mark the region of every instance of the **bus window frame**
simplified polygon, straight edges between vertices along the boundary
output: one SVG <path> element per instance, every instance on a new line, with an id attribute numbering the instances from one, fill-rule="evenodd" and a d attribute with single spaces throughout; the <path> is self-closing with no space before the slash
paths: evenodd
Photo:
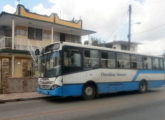
<path id="1" fill-rule="evenodd" d="M 159 60 L 159 65 L 160 63 L 160 59 L 162 59 L 163 63 L 163 69 L 160 69 L 160 68 L 156 70 L 165 70 L 164 63 L 164 62 L 163 58 L 145 55 L 136 54 L 123 52 L 117 51 L 107 50 L 103 50 L 92 48 L 87 48 L 72 46 L 71 46 L 66 45 L 62 47 L 61 57 L 62 63 L 61 61 L 62 69 L 62 74 L 68 74 L 80 72 L 96 69 L 122 69 L 137 70 L 155 70 L 157 69 L 153 69 L 153 58 L 158 58 Z M 80 67 L 81 69 L 76 71 L 64 73 L 64 51 L 69 48 L 78 49 L 80 51 L 81 57 L 81 67 Z M 93 50 L 98 51 L 99 57 L 99 66 L 97 67 L 85 67 L 84 62 L 85 55 L 83 54 L 85 54 L 85 50 L 90 51 L 91 51 Z M 102 52 L 105 53 L 113 52 L 115 57 L 114 60 L 115 58 L 115 68 L 105 67 L 101 67 L 101 54 Z M 129 56 L 129 68 L 118 68 L 117 65 L 117 53 L 124 54 L 128 54 Z M 139 67 L 133 68 L 131 66 L 131 56 L 134 55 L 137 57 L 138 56 L 142 57 L 142 68 L 137 68 Z M 144 69 L 144 57 L 151 58 L 151 69 Z"/>
<path id="2" fill-rule="evenodd" d="M 121 52 L 115 52 L 116 54 L 116 68 L 119 69 L 131 69 L 131 67 L 130 63 L 131 61 L 130 62 L 131 59 L 131 54 L 129 53 Z M 119 68 L 118 66 L 118 62 L 117 55 L 118 53 L 121 54 L 125 54 L 129 55 L 129 62 L 128 60 L 129 64 L 129 68 Z"/>
<path id="3" fill-rule="evenodd" d="M 83 61 L 82 56 L 83 58 L 82 52 L 82 48 L 79 47 L 69 46 L 66 45 L 62 47 L 62 55 L 61 53 L 62 57 L 62 74 L 64 75 L 78 72 L 83 71 Z M 76 69 L 72 71 L 67 71 L 66 73 L 65 69 L 67 69 L 65 67 L 67 66 L 64 66 L 64 52 L 69 49 L 71 48 L 72 49 L 76 49 L 80 52 L 77 53 L 80 53 L 81 57 L 81 67 L 77 67 L 79 69 Z M 69 66 L 67 67 L 68 69 L 71 68 L 73 69 L 74 67 Z M 76 68 L 76 67 L 75 67 L 75 68 Z"/>
<path id="4" fill-rule="evenodd" d="M 114 51 L 106 50 L 108 51 L 104 50 L 100 50 L 100 68 L 103 69 L 118 69 L 117 66 L 117 59 L 116 52 Z M 114 53 L 115 67 L 114 68 L 110 67 L 102 67 L 101 64 L 101 53 L 107 53 L 109 55 L 109 53 Z M 108 56 L 108 57 L 109 57 L 110 56 Z"/>
<path id="5" fill-rule="evenodd" d="M 83 61 L 82 59 L 83 63 L 83 70 L 89 70 L 101 68 L 101 51 L 99 49 L 95 49 L 83 48 L 83 52 L 82 56 L 84 57 L 82 57 Z M 84 60 L 85 56 L 85 52 L 86 50 L 90 51 L 94 50 L 98 52 L 99 59 L 98 57 L 99 60 L 99 64 L 98 67 L 85 67 Z"/>

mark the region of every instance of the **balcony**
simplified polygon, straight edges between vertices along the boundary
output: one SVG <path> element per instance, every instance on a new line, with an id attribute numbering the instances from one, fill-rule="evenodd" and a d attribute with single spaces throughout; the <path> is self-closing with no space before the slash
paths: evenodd
<path id="1" fill-rule="evenodd" d="M 14 50 L 18 50 L 31 51 L 29 52 L 34 51 L 38 48 L 40 48 L 39 44 L 38 46 L 36 46 L 32 45 L 29 41 L 28 39 L 15 39 L 14 42 Z M 12 37 L 0 36 L 0 49 L 12 49 Z M 22 43 L 19 41 L 24 41 Z"/>

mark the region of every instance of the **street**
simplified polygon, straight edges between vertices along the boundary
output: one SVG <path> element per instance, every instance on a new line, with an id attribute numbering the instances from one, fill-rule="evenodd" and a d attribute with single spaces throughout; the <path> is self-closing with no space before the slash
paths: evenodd
<path id="1" fill-rule="evenodd" d="M 164 120 L 165 118 L 165 87 L 162 87 L 162 88 L 150 90 L 149 92 L 142 94 L 141 94 L 137 92 L 131 92 L 115 93 L 106 95 L 102 95 L 98 98 L 93 100 L 85 101 L 78 97 L 79 98 L 60 98 L 50 97 L 52 98 L 33 100 L 25 101 L 9 102 L 4 104 L 0 104 L 0 120 Z"/>

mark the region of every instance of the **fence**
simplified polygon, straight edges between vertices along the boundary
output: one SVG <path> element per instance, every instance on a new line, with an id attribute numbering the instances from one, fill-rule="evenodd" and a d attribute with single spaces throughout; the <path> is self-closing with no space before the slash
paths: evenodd
<path id="1" fill-rule="evenodd" d="M 3 93 L 16 93 L 31 92 L 35 92 L 37 88 L 37 78 L 9 78 L 6 80 L 6 84 L 3 91 L 5 92 Z"/>

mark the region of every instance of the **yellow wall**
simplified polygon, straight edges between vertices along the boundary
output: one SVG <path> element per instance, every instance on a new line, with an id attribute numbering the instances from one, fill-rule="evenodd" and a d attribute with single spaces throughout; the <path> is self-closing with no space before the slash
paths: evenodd
<path id="1" fill-rule="evenodd" d="M 82 22 L 80 21 L 77 23 L 70 22 L 63 20 L 59 19 L 56 15 L 55 22 L 55 23 L 67 26 L 77 28 L 81 28 L 81 26 Z"/>
<path id="2" fill-rule="evenodd" d="M 45 16 L 33 13 L 30 12 L 25 9 L 24 6 L 19 6 L 20 8 L 20 16 L 22 16 L 38 20 L 49 22 L 58 24 L 71 27 L 76 28 L 77 28 L 81 29 L 82 27 L 82 21 L 80 20 L 77 22 L 68 21 L 60 19 L 57 15 L 58 14 L 53 14 L 49 16 Z M 18 7 L 17 10 L 15 14 L 18 14 Z"/>
<path id="3" fill-rule="evenodd" d="M 15 41 L 16 45 L 18 44 L 19 45 L 30 46 L 34 46 L 43 47 L 51 43 L 51 40 L 31 40 L 26 37 L 28 36 L 24 36 L 18 35 L 15 37 Z"/>
<path id="4" fill-rule="evenodd" d="M 53 15 L 49 17 L 45 16 L 42 16 L 37 14 L 33 14 L 26 11 L 22 5 L 20 8 L 20 15 L 26 17 L 33 18 L 31 19 L 36 19 L 49 22 L 54 22 L 54 16 Z"/>
<path id="5" fill-rule="evenodd" d="M 36 40 L 28 39 L 28 35 L 25 36 L 26 35 L 16 35 L 15 38 L 15 44 L 17 45 L 30 46 L 34 46 L 43 47 L 51 43 L 51 31 L 49 30 L 43 30 L 43 35 L 45 33 L 50 35 L 50 39 L 46 39 L 44 38 L 41 40 Z M 28 27 L 22 26 L 16 26 L 16 31 L 19 30 L 23 30 L 28 34 Z M 56 40 L 54 35 L 54 40 L 53 41 L 55 42 L 60 41 L 58 39 Z M 60 34 L 58 32 L 54 32 L 54 34 L 57 33 L 55 34 Z"/>

